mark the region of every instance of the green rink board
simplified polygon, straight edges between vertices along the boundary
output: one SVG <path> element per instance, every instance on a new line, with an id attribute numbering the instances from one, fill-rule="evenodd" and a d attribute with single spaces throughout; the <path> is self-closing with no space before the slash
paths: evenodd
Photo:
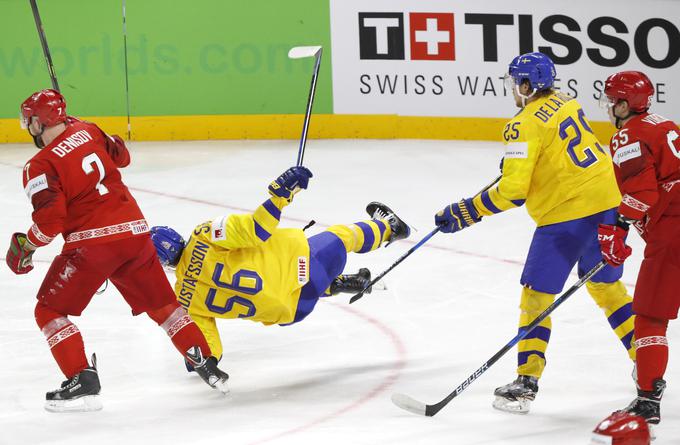
<path id="1" fill-rule="evenodd" d="M 246 2 L 210 0 L 189 1 L 169 0 L 126 0 L 129 89 L 131 114 L 135 116 L 220 114 L 284 114 L 304 112 L 313 66 L 312 59 L 291 60 L 286 57 L 289 48 L 300 45 L 323 45 L 324 53 L 314 109 L 318 113 L 332 113 L 329 1 L 325 0 L 250 0 Z M 70 114 L 86 116 L 123 116 L 127 114 L 123 45 L 122 0 L 37 0 L 61 89 L 67 98 Z M 0 0 L 0 118 L 17 117 L 19 103 L 33 91 L 51 86 L 28 0 Z"/>

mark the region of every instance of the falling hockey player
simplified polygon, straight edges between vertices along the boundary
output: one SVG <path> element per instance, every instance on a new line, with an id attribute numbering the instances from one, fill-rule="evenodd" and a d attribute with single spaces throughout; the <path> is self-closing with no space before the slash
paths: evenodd
<path id="1" fill-rule="evenodd" d="M 571 270 L 577 264 L 579 276 L 591 269 L 602 260 L 597 239 L 598 223 L 615 223 L 620 196 L 608 156 L 595 137 L 580 105 L 574 98 L 553 89 L 556 73 L 553 62 L 544 54 L 536 52 L 518 56 L 510 63 L 506 83 L 520 112 L 504 127 L 503 136 L 506 146 L 501 179 L 497 185 L 477 195 L 449 205 L 435 215 L 435 222 L 443 232 L 456 232 L 477 223 L 485 216 L 490 216 L 525 204 L 530 215 L 537 225 L 521 277 L 520 328 L 528 325 L 554 301 L 555 295 L 561 292 Z M 494 408 L 515 413 L 527 413 L 538 390 L 538 382 L 546 365 L 545 354 L 551 334 L 551 321 L 549 316 L 518 345 L 517 380 L 495 390 Z M 623 270 L 607 266 L 586 285 L 591 296 L 603 310 L 610 324 L 633 360 L 636 354 L 632 344 L 634 319 L 630 297 L 620 279 Z"/>
<path id="2" fill-rule="evenodd" d="M 618 209 L 618 216 L 615 222 L 600 226 L 599 237 L 603 255 L 610 264 L 616 266 L 622 265 L 633 250 L 624 243 L 630 225 L 637 229 L 646 244 L 635 288 L 633 307 L 636 314 L 635 329 L 637 352 L 637 385 L 638 397 L 626 408 L 601 423 L 596 432 L 602 435 L 618 437 L 612 421 L 613 417 L 631 421 L 637 416 L 644 418 L 648 424 L 658 424 L 661 418 L 660 403 L 666 384 L 664 377 L 668 361 L 669 349 L 666 334 L 669 320 L 677 318 L 680 301 L 680 129 L 673 121 L 649 111 L 654 92 L 653 84 L 644 73 L 636 71 L 623 71 L 610 76 L 605 83 L 602 105 L 607 107 L 610 120 L 618 130 L 611 139 L 610 147 L 616 175 L 623 197 Z"/>
<path id="3" fill-rule="evenodd" d="M 61 233 L 65 241 L 62 252 L 54 258 L 38 292 L 34 318 L 46 338 L 50 351 L 66 378 L 61 387 L 46 394 L 45 408 L 49 411 L 89 411 L 101 409 L 99 377 L 94 355 L 89 365 L 85 353 L 83 339 L 78 328 L 68 317 L 80 316 L 104 281 L 110 279 L 130 306 L 134 316 L 144 312 L 166 331 L 172 342 L 182 355 L 193 364 L 199 374 L 211 387 L 226 391 L 227 374 L 220 371 L 203 335 L 176 300 L 159 261 L 149 235 L 149 228 L 139 207 L 122 180 L 119 170 L 130 163 L 130 154 L 121 138 L 106 134 L 94 124 L 82 121 L 67 115 L 64 97 L 56 90 L 42 90 L 30 96 L 21 106 L 21 124 L 29 132 L 40 151 L 27 162 L 21 175 L 26 194 L 33 206 L 33 224 L 27 232 L 12 234 L 6 262 L 15 274 L 24 274 L 33 270 L 32 257 L 37 248 L 48 244 Z"/>
<path id="4" fill-rule="evenodd" d="M 269 198 L 251 214 L 232 214 L 197 226 L 187 242 L 173 229 L 164 226 L 152 227 L 152 237 L 162 264 L 176 267 L 175 291 L 177 298 L 206 336 L 211 349 L 216 356 L 221 356 L 223 348 L 216 324 L 215 318 L 242 318 L 265 324 L 289 325 L 301 321 L 311 313 L 320 297 L 341 292 L 359 292 L 370 282 L 370 273 L 366 268 L 354 275 L 342 275 L 348 252 L 365 253 L 376 249 L 381 245 L 405 238 L 410 234 L 410 228 L 384 204 L 370 203 L 366 209 L 372 219 L 350 225 L 336 225 L 307 239 L 301 229 L 278 229 L 282 209 L 292 202 L 294 196 L 300 189 L 306 189 L 312 174 L 306 167 L 291 167 L 269 185 Z"/>

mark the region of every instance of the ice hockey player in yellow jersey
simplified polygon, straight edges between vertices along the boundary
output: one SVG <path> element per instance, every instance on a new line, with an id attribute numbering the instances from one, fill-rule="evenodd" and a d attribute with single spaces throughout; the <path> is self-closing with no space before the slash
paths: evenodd
<path id="1" fill-rule="evenodd" d="M 222 357 L 223 349 L 215 318 L 241 318 L 266 324 L 289 325 L 300 321 L 310 314 L 322 294 L 330 295 L 340 292 L 359 292 L 370 282 L 370 274 L 366 268 L 354 275 L 342 275 L 348 252 L 364 253 L 408 236 L 411 230 L 389 207 L 377 202 L 370 203 L 366 209 L 372 219 L 349 225 L 336 225 L 308 239 L 300 228 L 278 228 L 282 209 L 290 203 L 297 192 L 306 189 L 312 174 L 306 167 L 292 167 L 271 183 L 268 189 L 270 197 L 251 214 L 233 214 L 197 225 L 187 242 L 174 230 L 164 225 L 151 228 L 152 238 L 161 262 L 165 265 L 176 267 L 175 292 L 180 303 L 203 332 L 215 357 Z"/>
<path id="2" fill-rule="evenodd" d="M 502 136 L 506 145 L 500 182 L 478 195 L 449 205 L 435 215 L 435 222 L 443 232 L 456 232 L 479 222 L 482 218 L 523 205 L 537 225 L 521 277 L 520 328 L 527 326 L 554 301 L 555 295 L 561 292 L 571 270 L 577 265 L 578 274 L 582 275 L 602 260 L 597 237 L 598 224 L 614 224 L 617 217 L 616 209 L 621 199 L 608 154 L 595 137 L 580 105 L 575 99 L 554 89 L 555 67 L 550 57 L 538 52 L 519 55 L 510 63 L 506 83 L 520 112 L 505 125 Z M 495 390 L 494 408 L 510 412 L 526 413 L 538 390 L 538 381 L 546 364 L 545 354 L 551 334 L 551 321 L 549 316 L 518 345 L 518 378 L 514 381 Z M 633 340 L 634 317 L 630 297 L 620 279 L 623 269 L 607 266 L 586 284 L 589 293 L 604 312 L 610 325 L 628 352 L 631 359 L 635 359 Z"/>

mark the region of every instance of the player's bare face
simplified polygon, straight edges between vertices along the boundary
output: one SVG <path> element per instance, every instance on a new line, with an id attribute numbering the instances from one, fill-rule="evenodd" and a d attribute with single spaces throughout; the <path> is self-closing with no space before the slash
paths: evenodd
<path id="1" fill-rule="evenodd" d="M 518 108 L 522 108 L 522 102 L 521 98 L 518 94 L 517 91 L 517 87 L 514 87 L 512 90 L 513 95 L 515 103 Z M 520 89 L 522 88 L 520 85 Z"/>
<path id="2" fill-rule="evenodd" d="M 32 119 L 31 122 L 28 127 L 29 132 L 32 136 L 36 136 L 40 134 L 41 128 L 40 130 L 40 125 L 37 119 Z"/>
<path id="3" fill-rule="evenodd" d="M 615 106 L 611 106 L 607 108 L 608 112 L 608 116 L 610 121 L 613 125 L 616 125 L 616 118 L 614 115 L 614 110 Z"/>

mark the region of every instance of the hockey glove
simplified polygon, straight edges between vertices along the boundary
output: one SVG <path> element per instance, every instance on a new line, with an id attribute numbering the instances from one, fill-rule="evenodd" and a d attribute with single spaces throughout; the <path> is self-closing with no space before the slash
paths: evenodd
<path id="1" fill-rule="evenodd" d="M 445 233 L 454 233 L 472 225 L 482 220 L 472 202 L 472 198 L 464 199 L 457 203 L 453 203 L 442 210 L 435 215 L 435 224 L 440 227 L 440 230 Z"/>
<path id="2" fill-rule="evenodd" d="M 31 244 L 24 233 L 14 233 L 11 238 L 10 245 L 6 257 L 6 261 L 10 269 L 16 274 L 24 274 L 30 272 L 34 267 L 32 261 L 32 256 L 36 247 Z"/>
<path id="3" fill-rule="evenodd" d="M 292 200 L 294 195 L 302 189 L 306 189 L 308 185 L 309 180 L 313 175 L 311 171 L 305 167 L 300 166 L 296 166 L 288 169 L 275 180 L 271 182 L 268 188 L 270 195 L 286 199 L 290 203 Z"/>
<path id="4" fill-rule="evenodd" d="M 617 267 L 623 264 L 626 259 L 631 255 L 633 249 L 625 244 L 625 239 L 628 233 L 627 229 L 617 225 L 600 224 L 598 228 L 598 239 L 603 258 L 612 266 Z"/>

